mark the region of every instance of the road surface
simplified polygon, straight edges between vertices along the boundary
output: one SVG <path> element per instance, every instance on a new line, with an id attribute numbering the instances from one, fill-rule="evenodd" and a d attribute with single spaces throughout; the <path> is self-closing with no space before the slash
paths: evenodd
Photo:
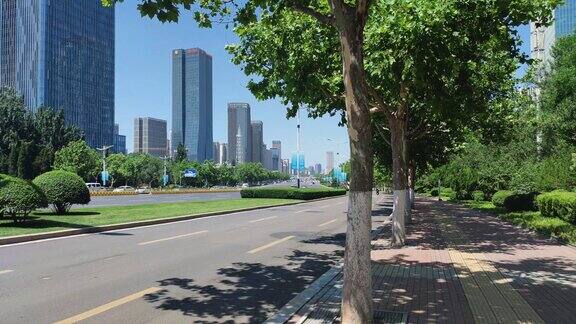
<path id="1" fill-rule="evenodd" d="M 91 197 L 91 202 L 87 205 L 74 205 L 75 208 L 115 206 L 163 203 L 193 201 L 197 201 L 220 200 L 241 198 L 239 192 L 215 192 L 211 193 L 174 194 L 149 194 L 129 195 L 107 196 L 99 196 Z"/>
<path id="2" fill-rule="evenodd" d="M 204 323 L 250 323 L 263 321 L 341 258 L 346 218 L 347 196 L 303 204 L 244 212 L 160 225 L 5 246 L 0 246 L 0 318 L 2 323 L 71 323 L 81 320 L 85 323 L 179 323 L 187 322 Z"/>

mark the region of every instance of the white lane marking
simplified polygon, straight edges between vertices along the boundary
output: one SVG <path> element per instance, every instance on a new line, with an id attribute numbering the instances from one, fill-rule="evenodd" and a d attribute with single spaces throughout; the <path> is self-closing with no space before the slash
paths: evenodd
<path id="1" fill-rule="evenodd" d="M 320 208 L 324 208 L 331 207 L 331 205 L 322 205 L 324 206 L 320 206 Z"/>
<path id="2" fill-rule="evenodd" d="M 345 201 L 341 201 L 343 202 L 336 203 L 336 205 L 341 205 L 347 202 Z"/>
<path id="3" fill-rule="evenodd" d="M 277 216 L 272 216 L 264 218 L 248 221 L 250 222 L 248 223 L 254 223 L 267 220 L 277 218 Z"/>
<path id="4" fill-rule="evenodd" d="M 294 238 L 296 236 L 288 236 L 270 243 L 254 249 L 247 252 L 249 254 L 254 254 L 284 242 Z"/>
<path id="5" fill-rule="evenodd" d="M 311 209 L 305 209 L 307 210 L 302 210 L 294 212 L 295 213 L 301 213 L 305 212 L 312 211 Z"/>
<path id="6" fill-rule="evenodd" d="M 15 270 L 11 270 L 7 269 L 8 270 L 0 270 L 0 275 L 12 272 Z"/>
<path id="7" fill-rule="evenodd" d="M 187 237 L 200 234 L 206 233 L 209 231 L 207 230 L 202 230 L 204 231 L 199 231 L 191 233 L 169 237 L 166 238 L 149 241 L 138 243 L 138 245 L 146 245 L 160 242 Z"/>
<path id="8" fill-rule="evenodd" d="M 146 295 L 151 294 L 157 292 L 162 289 L 158 287 L 152 287 L 133 294 L 111 302 L 92 309 L 82 313 L 66 319 L 57 322 L 54 324 L 63 324 L 76 323 L 94 316 L 112 309 L 127 303 L 141 298 Z"/>
<path id="9" fill-rule="evenodd" d="M 335 219 L 328 221 L 324 223 L 318 225 L 319 227 L 323 227 L 324 226 L 335 222 L 339 220 L 338 219 Z"/>

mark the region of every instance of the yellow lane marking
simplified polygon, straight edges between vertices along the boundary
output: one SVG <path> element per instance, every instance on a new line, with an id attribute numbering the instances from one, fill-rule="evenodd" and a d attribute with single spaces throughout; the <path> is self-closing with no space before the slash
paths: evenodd
<path id="1" fill-rule="evenodd" d="M 319 227 L 323 227 L 324 226 L 335 222 L 339 220 L 338 219 L 335 219 L 328 221 L 324 223 L 318 225 Z"/>
<path id="2" fill-rule="evenodd" d="M 63 320 L 55 323 L 56 324 L 67 324 L 76 323 L 94 316 L 112 309 L 132 301 L 139 299 L 148 294 L 152 294 L 162 289 L 158 287 L 152 287 L 133 294 L 111 302 L 92 309 L 72 317 Z"/>
<path id="3" fill-rule="evenodd" d="M 8 273 L 13 272 L 13 270 L 6 269 L 8 270 L 0 270 L 0 275 Z"/>
<path id="4" fill-rule="evenodd" d="M 247 252 L 249 254 L 254 254 L 284 242 L 294 238 L 296 236 L 288 236 L 270 243 L 260 247 L 254 249 Z"/>
<path id="5" fill-rule="evenodd" d="M 271 216 L 269 217 L 263 218 L 250 221 L 248 222 L 250 223 L 254 223 L 266 220 L 277 218 L 277 216 Z"/>
<path id="6" fill-rule="evenodd" d="M 209 231 L 207 230 L 202 230 L 204 231 L 199 231 L 191 233 L 180 235 L 175 236 L 161 239 L 149 241 L 138 243 L 138 245 L 146 245 L 161 242 L 176 239 L 191 236 L 206 233 Z"/>
<path id="7" fill-rule="evenodd" d="M 301 213 L 311 211 L 311 209 L 307 209 L 305 210 L 301 210 L 294 213 Z"/>

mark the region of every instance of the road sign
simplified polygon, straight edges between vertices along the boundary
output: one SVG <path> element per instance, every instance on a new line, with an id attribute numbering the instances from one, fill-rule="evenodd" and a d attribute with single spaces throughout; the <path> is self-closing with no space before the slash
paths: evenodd
<path id="1" fill-rule="evenodd" d="M 163 186 L 166 186 L 168 184 L 169 180 L 169 176 L 167 175 L 163 175 Z"/>
<path id="2" fill-rule="evenodd" d="M 189 178 L 193 178 L 197 176 L 197 171 L 194 169 L 185 169 L 184 172 L 184 177 Z"/>
<path id="3" fill-rule="evenodd" d="M 102 180 L 104 183 L 108 182 L 108 181 L 110 177 L 109 172 L 107 171 L 103 171 L 102 173 L 101 171 L 101 176 Z"/>

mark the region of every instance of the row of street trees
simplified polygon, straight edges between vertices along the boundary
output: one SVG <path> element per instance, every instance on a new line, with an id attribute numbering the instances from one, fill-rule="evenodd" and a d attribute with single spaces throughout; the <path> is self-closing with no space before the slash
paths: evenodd
<path id="1" fill-rule="evenodd" d="M 318 1 L 296 0 L 199 1 L 195 0 L 140 0 L 138 7 L 142 14 L 163 21 L 177 21 L 182 8 L 195 11 L 194 17 L 202 27 L 210 27 L 213 20 L 233 20 L 240 42 L 228 48 L 246 74 L 254 77 L 247 86 L 260 99 L 280 97 L 289 107 L 289 116 L 294 116 L 299 107 L 306 106 L 311 117 L 340 113 L 348 129 L 351 155 L 351 165 L 348 226 L 344 267 L 344 282 L 341 319 L 343 323 L 369 323 L 373 322 L 370 262 L 371 192 L 373 185 L 373 157 L 376 132 L 384 134 L 379 140 L 389 143 L 395 200 L 393 242 L 400 246 L 404 240 L 404 219 L 409 217 L 409 183 L 410 157 L 417 157 L 409 141 L 409 135 L 424 134 L 423 139 L 434 140 L 434 134 L 450 132 L 488 120 L 493 116 L 492 104 L 512 77 L 513 62 L 526 60 L 518 50 L 519 40 L 514 28 L 530 21 L 548 22 L 557 0 L 528 1 L 520 0 L 334 0 Z M 122 0 L 102 0 L 106 4 L 111 5 Z"/>
<path id="2" fill-rule="evenodd" d="M 29 180 L 44 172 L 51 170 L 55 156 L 55 152 L 71 142 L 82 138 L 83 134 L 77 127 L 66 125 L 63 112 L 49 107 L 40 107 L 33 113 L 25 106 L 23 98 L 12 88 L 2 87 L 0 91 L 0 173 L 8 174 Z"/>

